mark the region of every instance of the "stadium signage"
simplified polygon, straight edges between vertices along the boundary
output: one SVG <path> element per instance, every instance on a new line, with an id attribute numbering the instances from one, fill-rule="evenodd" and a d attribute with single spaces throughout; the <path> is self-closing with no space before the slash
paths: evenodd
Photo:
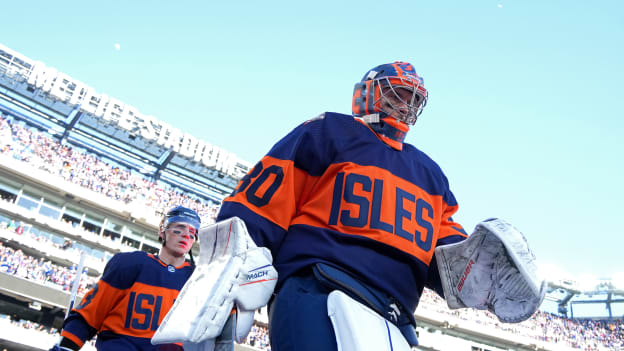
<path id="1" fill-rule="evenodd" d="M 236 167 L 239 160 L 234 154 L 195 137 L 151 116 L 142 114 L 134 107 L 124 103 L 115 98 L 95 91 L 95 89 L 53 68 L 45 66 L 43 62 L 31 60 L 10 50 L 0 44 L 0 51 L 9 52 L 31 67 L 21 64 L 16 64 L 14 59 L 7 62 L 0 60 L 0 66 L 4 66 L 6 75 L 10 77 L 17 75 L 23 77 L 30 86 L 50 96 L 71 106 L 76 106 L 82 111 L 129 132 L 133 135 L 139 135 L 146 140 L 155 142 L 159 145 L 172 150 L 189 159 L 237 178 L 242 176 Z"/>

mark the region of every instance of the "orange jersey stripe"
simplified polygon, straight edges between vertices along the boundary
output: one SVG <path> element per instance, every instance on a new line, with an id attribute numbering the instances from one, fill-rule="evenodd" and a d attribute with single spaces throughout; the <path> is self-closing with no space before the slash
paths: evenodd
<path id="1" fill-rule="evenodd" d="M 223 201 L 231 201 L 238 202 L 285 230 L 290 226 L 291 219 L 295 216 L 298 206 L 305 202 L 311 191 L 317 177 L 310 176 L 305 172 L 295 167 L 292 160 L 283 160 L 268 156 L 264 156 L 260 163 L 263 171 L 258 171 L 258 165 L 249 171 L 249 175 L 255 175 L 239 182 L 233 196 L 228 197 Z M 276 166 L 280 169 L 279 174 L 270 172 L 272 166 Z M 263 199 L 270 197 L 271 206 L 266 206 Z M 282 178 L 294 181 L 292 182 L 282 182 Z M 255 182 L 260 177 L 266 178 L 261 181 Z M 260 184 L 257 188 L 249 184 Z"/>
<path id="2" fill-rule="evenodd" d="M 82 347 L 84 344 L 83 340 L 82 340 L 74 334 L 64 330 L 61 332 L 61 336 L 66 338 L 70 340 L 80 347 Z"/>
<path id="3" fill-rule="evenodd" d="M 137 337 L 151 338 L 179 294 L 179 290 L 152 286 L 137 282 L 128 290 L 116 289 L 100 279 L 97 285 L 97 289 L 92 290 L 83 299 L 85 305 L 78 306 L 76 311 L 82 315 L 89 325 L 98 330 L 108 330 L 118 334 L 122 334 Z"/>
<path id="4" fill-rule="evenodd" d="M 92 327 L 99 330 L 103 321 L 107 317 L 106 313 L 111 309 L 113 305 L 123 297 L 125 291 L 113 287 L 106 282 L 100 279 L 94 288 L 89 291 L 82 299 L 80 305 L 76 307 L 76 311 L 81 314 L 87 323 Z"/>
<path id="5" fill-rule="evenodd" d="M 223 201 L 238 202 L 287 231 L 291 225 L 301 224 L 330 229 L 342 233 L 362 236 L 399 249 L 426 263 L 430 263 L 437 239 L 453 235 L 463 235 L 460 230 L 452 229 L 453 224 L 462 229 L 448 218 L 457 210 L 457 206 L 448 206 L 441 195 L 430 194 L 411 182 L 405 180 L 380 167 L 366 166 L 348 162 L 333 164 L 325 171 L 322 177 L 314 177 L 295 167 L 292 161 L 265 156 L 257 167 L 261 167 L 263 171 L 251 170 L 249 180 L 241 181 L 236 189 L 244 189 Z M 283 171 L 282 176 L 268 172 L 263 176 L 264 172 L 275 164 Z M 266 206 L 267 202 L 261 200 L 269 197 L 271 206 Z M 275 184 L 280 185 L 274 189 L 270 188 Z M 261 181 L 255 182 L 259 177 L 264 177 Z M 282 179 L 291 180 L 295 183 L 290 183 Z M 257 183 L 257 187 L 248 186 Z"/>
<path id="6" fill-rule="evenodd" d="M 119 334 L 130 335 L 136 337 L 151 338 L 179 294 L 178 290 L 148 285 L 136 282 L 127 292 L 122 300 L 114 309 L 110 311 L 102 326 L 102 330 L 109 330 Z"/>
<path id="7" fill-rule="evenodd" d="M 446 205 L 440 195 L 431 195 L 415 185 L 396 176 L 384 169 L 373 166 L 363 166 L 352 163 L 332 164 L 324 174 L 324 178 L 337 180 L 320 182 L 314 190 L 312 196 L 301 210 L 299 215 L 293 220 L 292 224 L 303 224 L 330 229 L 347 234 L 363 236 L 399 249 L 426 263 L 430 262 L 437 239 L 444 210 Z M 337 187 L 342 189 L 338 203 L 335 194 Z"/>

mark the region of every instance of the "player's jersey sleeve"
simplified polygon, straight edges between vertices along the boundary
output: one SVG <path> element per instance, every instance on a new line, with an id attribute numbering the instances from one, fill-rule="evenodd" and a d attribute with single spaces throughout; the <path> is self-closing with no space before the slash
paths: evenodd
<path id="1" fill-rule="evenodd" d="M 448 189 L 446 197 L 450 203 L 446 203 L 443 211 L 438 239 L 436 243 L 436 247 L 455 243 L 465 240 L 468 236 L 468 235 L 460 224 L 454 221 L 452 217 L 458 210 L 458 206 L 453 194 Z M 444 295 L 441 280 L 439 273 L 435 253 L 429 266 L 429 268 L 427 279 L 425 286 L 437 292 L 440 296 L 444 297 Z M 448 181 L 447 183 L 447 190 L 448 188 Z"/>
<path id="2" fill-rule="evenodd" d="M 103 321 L 107 315 L 124 296 L 127 290 L 133 283 L 136 276 L 137 270 L 133 268 L 133 263 L 132 256 L 128 254 L 116 254 L 110 259 L 105 268 L 102 276 L 95 286 L 85 294 L 78 306 L 72 310 L 65 321 L 61 335 L 70 340 L 81 348 L 85 341 L 91 339 L 101 327 Z"/>
<path id="3" fill-rule="evenodd" d="M 458 205 L 456 199 L 449 189 L 447 180 L 447 195 L 444 197 L 450 200 L 445 205 L 443 211 L 437 245 L 444 245 L 458 242 L 466 239 L 468 235 L 461 225 L 453 220 L 452 216 L 458 211 Z"/>
<path id="4" fill-rule="evenodd" d="M 314 184 L 330 164 L 336 149 L 334 140 L 327 137 L 328 133 L 323 117 L 303 123 L 273 146 L 269 153 L 258 162 L 240 182 L 232 194 L 224 200 L 217 219 L 221 220 L 235 216 L 245 221 L 249 232 L 257 245 L 269 248 L 275 256 L 292 221 L 301 205 L 305 203 Z"/>

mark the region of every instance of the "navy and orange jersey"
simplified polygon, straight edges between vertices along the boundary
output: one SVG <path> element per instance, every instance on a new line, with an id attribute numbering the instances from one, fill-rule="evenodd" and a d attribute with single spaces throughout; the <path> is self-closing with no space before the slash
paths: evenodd
<path id="1" fill-rule="evenodd" d="M 161 261 L 157 256 L 140 251 L 126 253 L 119 253 L 113 256 L 107 264 L 100 280 L 82 299 L 80 304 L 72 310 L 65 321 L 61 336 L 70 340 L 80 347 L 97 333 L 96 349 L 101 350 L 158 350 L 163 349 L 150 344 L 151 338 L 174 302 L 185 283 L 192 274 L 194 267 L 186 262 L 178 267 L 169 266 Z"/>
<path id="2" fill-rule="evenodd" d="M 267 155 L 260 160 L 239 183 L 234 191 L 222 204 L 218 220 L 236 216 L 244 220 L 250 234 L 258 246 L 265 246 L 272 252 L 275 267 L 279 273 L 278 290 L 285 279 L 303 268 L 315 263 L 322 262 L 341 267 L 362 280 L 394 297 L 411 311 L 415 310 L 424 285 L 443 294 L 434 256 L 435 246 L 459 242 L 467 237 L 464 229 L 451 218 L 459 206 L 440 167 L 426 155 L 411 145 L 405 144 L 401 151 L 393 149 L 379 139 L 369 126 L 350 116 L 328 112 L 318 118 L 303 123 L 274 145 Z"/>

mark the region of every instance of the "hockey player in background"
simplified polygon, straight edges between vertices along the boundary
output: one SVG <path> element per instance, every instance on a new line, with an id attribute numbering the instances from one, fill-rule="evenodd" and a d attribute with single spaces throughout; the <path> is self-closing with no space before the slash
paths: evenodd
<path id="1" fill-rule="evenodd" d="M 201 230 L 202 245 L 214 240 L 201 249 L 198 267 L 153 339 L 154 343 L 181 341 L 188 350 L 212 350 L 213 339 L 218 336 L 232 306 L 236 304 L 236 341 L 250 329 L 250 311 L 269 301 L 269 328 L 272 351 L 301 350 L 350 351 L 408 350 L 417 344 L 414 314 L 424 287 L 432 289 L 445 298 L 450 308 L 470 307 L 490 310 L 503 322 L 518 322 L 531 316 L 543 298 L 544 286 L 534 279 L 534 259 L 522 234 L 502 220 L 492 219 L 480 223 L 470 237 L 452 218 L 459 206 L 440 167 L 422 151 L 404 141 L 406 134 L 427 104 L 428 93 L 412 65 L 405 62 L 396 62 L 373 67 L 355 86 L 352 103 L 352 115 L 327 112 L 300 125 L 274 145 L 240 182 L 232 194 L 223 201 L 216 224 Z M 276 285 L 268 284 L 278 276 Z M 215 252 L 223 254 L 215 260 Z"/>
<path id="2" fill-rule="evenodd" d="M 176 206 L 165 213 L 159 228 L 159 241 L 163 242 L 158 256 L 139 251 L 115 254 L 107 264 L 101 278 L 93 289 L 82 298 L 80 305 L 71 311 L 64 323 L 61 341 L 50 350 L 79 350 L 85 342 L 97 334 L 96 347 L 99 351 L 106 350 L 182 350 L 182 346 L 174 344 L 154 346 L 149 342 L 160 322 L 174 302 L 180 290 L 194 270 L 194 265 L 185 261 L 185 257 L 190 251 L 197 237 L 197 232 L 200 226 L 200 218 L 196 212 L 183 206 Z"/>

